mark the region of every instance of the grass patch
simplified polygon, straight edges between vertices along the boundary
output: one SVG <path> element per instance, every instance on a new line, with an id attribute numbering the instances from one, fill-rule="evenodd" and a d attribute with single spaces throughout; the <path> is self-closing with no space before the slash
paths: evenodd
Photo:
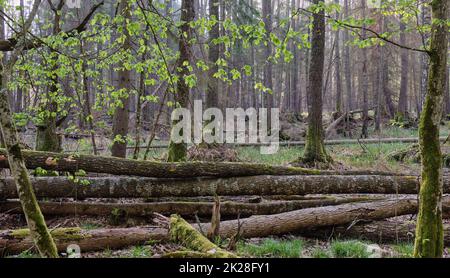
<path id="1" fill-rule="evenodd" d="M 29 250 L 25 251 L 24 251 L 19 254 L 15 256 L 9 256 L 6 258 L 41 258 L 40 255 Z"/>
<path id="2" fill-rule="evenodd" d="M 413 258 L 414 249 L 414 245 L 411 243 L 402 243 L 400 244 L 399 244 L 392 246 L 393 250 L 396 252 L 396 257 L 401 258 Z"/>
<path id="3" fill-rule="evenodd" d="M 330 258 L 332 257 L 330 253 L 326 250 L 320 248 L 316 248 L 311 251 L 311 257 L 314 258 Z"/>
<path id="4" fill-rule="evenodd" d="M 371 255 L 370 254 L 367 250 L 365 245 L 361 242 L 351 240 L 353 241 L 333 241 L 330 248 L 332 253 L 334 257 L 339 258 L 367 258 Z"/>
<path id="5" fill-rule="evenodd" d="M 238 253 L 248 256 L 255 257 L 264 257 L 287 258 L 300 258 L 303 248 L 303 241 L 298 239 L 292 240 L 282 240 L 280 241 L 272 239 L 266 239 L 260 244 L 248 244 L 241 242 L 238 245 Z"/>
<path id="6" fill-rule="evenodd" d="M 133 246 L 135 247 L 131 248 L 129 257 L 134 258 L 147 258 L 152 256 L 152 253 L 150 249 L 147 248 L 149 247 L 143 246 Z"/>

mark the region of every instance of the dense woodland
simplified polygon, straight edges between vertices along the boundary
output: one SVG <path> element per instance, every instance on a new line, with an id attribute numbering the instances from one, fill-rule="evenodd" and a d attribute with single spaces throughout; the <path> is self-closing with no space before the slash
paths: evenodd
<path id="1" fill-rule="evenodd" d="M 310 0 L 108 0 L 86 1 L 45 0 L 2 0 L 0 4 L 1 91 L 0 96 L 0 256 L 70 256 L 73 243 L 80 247 L 83 256 L 112 257 L 104 250 L 119 250 L 117 256 L 186 258 L 193 257 L 387 257 L 392 256 L 443 257 L 450 242 L 450 209 L 448 169 L 450 162 L 450 102 L 448 54 L 449 0 Z M 258 154 L 260 142 L 233 144 L 175 142 L 170 135 L 180 120 L 171 116 L 176 108 L 194 109 L 194 101 L 202 100 L 204 109 L 217 108 L 224 113 L 230 109 L 268 108 L 268 120 L 276 107 L 280 111 L 279 152 L 273 155 Z M 203 131 L 216 135 L 209 118 L 200 120 Z"/>

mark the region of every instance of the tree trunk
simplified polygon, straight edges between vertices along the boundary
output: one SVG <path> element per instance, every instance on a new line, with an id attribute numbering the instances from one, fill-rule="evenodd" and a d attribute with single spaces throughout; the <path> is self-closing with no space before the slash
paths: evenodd
<path id="1" fill-rule="evenodd" d="M 420 102 L 418 114 L 420 114 L 422 110 L 422 106 L 425 100 L 427 94 L 428 88 L 428 82 L 429 78 L 428 78 L 430 62 L 430 56 L 423 52 L 420 56 Z M 421 14 L 421 24 L 424 26 L 431 24 L 430 7 L 423 4 Z M 425 47 L 428 48 L 430 36 L 429 32 L 424 32 L 422 35 L 422 39 Z"/>
<path id="2" fill-rule="evenodd" d="M 344 63 L 345 83 L 347 99 L 347 111 L 351 111 L 353 108 L 353 103 L 352 80 L 352 71 L 350 61 L 350 49 L 348 45 L 344 45 Z M 344 0 L 344 8 L 345 16 L 347 19 L 350 15 L 349 10 L 349 2 L 348 0 Z M 343 31 L 344 37 L 344 44 L 348 44 L 350 39 L 348 30 L 345 27 Z"/>
<path id="3" fill-rule="evenodd" d="M 219 18 L 219 4 L 220 4 L 218 0 L 209 0 L 209 12 L 210 20 L 216 21 L 214 25 L 209 32 L 209 46 L 208 59 L 210 63 L 210 70 L 208 76 L 208 81 L 206 99 L 206 108 L 218 108 L 219 104 L 218 96 L 219 94 L 218 87 L 219 89 L 219 80 L 213 76 L 218 70 L 217 62 L 219 58 L 220 52 L 220 46 L 218 42 L 213 42 L 219 38 L 220 27 Z"/>
<path id="4" fill-rule="evenodd" d="M 191 250 L 207 254 L 214 254 L 214 258 L 237 258 L 237 256 L 227 251 L 220 248 L 214 244 L 187 222 L 183 219 L 175 214 L 170 217 L 170 226 L 169 231 L 171 239 L 175 242 L 180 244 L 185 247 Z"/>
<path id="5" fill-rule="evenodd" d="M 28 226 L 31 232 L 31 237 L 41 256 L 54 258 L 59 256 L 52 238 L 47 228 L 45 221 L 37 203 L 25 164 L 23 158 L 19 140 L 8 101 L 8 79 L 12 74 L 12 69 L 18 58 L 18 56 L 23 49 L 26 39 L 24 35 L 29 29 L 37 13 L 41 0 L 35 0 L 27 20 L 23 25 L 23 29 L 16 46 L 5 68 L 2 68 L 0 79 L 0 116 L 0 132 L 3 143 L 5 145 L 12 176 L 14 177 L 14 182 L 25 216 Z"/>
<path id="6" fill-rule="evenodd" d="M 325 52 L 325 13 L 323 9 L 313 14 L 313 26 L 311 44 L 311 53 L 309 74 L 308 93 L 309 98 L 308 103 L 309 112 L 308 121 L 308 127 L 306 139 L 307 141 L 303 158 L 301 159 L 303 163 L 328 162 L 332 159 L 327 155 L 324 143 L 324 139 L 322 117 L 322 108 L 323 104 L 322 99 L 323 75 Z M 324 1 L 314 0 L 312 4 L 317 5 Z"/>
<path id="7" fill-rule="evenodd" d="M 167 229 L 147 227 L 141 227 L 137 228 L 98 229 L 94 230 L 82 230 L 79 228 L 59 228 L 52 230 L 51 234 L 55 238 L 56 246 L 59 252 L 67 252 L 67 248 L 73 244 L 77 244 L 82 252 L 101 251 L 107 249 L 119 249 L 131 246 L 144 244 L 150 241 L 168 240 L 168 233 Z M 26 228 L 22 230 L 14 230 L 0 231 L 0 256 L 20 254 L 21 252 L 29 250 L 33 248 L 33 244 L 29 237 L 29 232 Z"/>
<path id="8" fill-rule="evenodd" d="M 223 179 L 183 179 L 179 180 L 169 179 L 133 178 L 129 177 L 123 178 L 85 178 L 89 182 L 89 186 L 76 183 L 62 177 L 33 178 L 32 183 L 38 197 L 57 198 L 139 198 L 162 197 L 186 197 L 209 196 L 237 196 L 241 195 L 254 196 L 287 195 L 328 194 L 417 194 L 419 185 L 418 177 L 400 176 L 331 176 L 261 176 Z M 17 197 L 12 179 L 5 179 L 0 182 L 1 196 L 5 199 L 12 199 Z M 450 182 L 446 181 L 444 192 L 450 194 Z"/>
<path id="9" fill-rule="evenodd" d="M 227 238 L 237 234 L 239 229 L 239 236 L 243 238 L 264 237 L 274 235 L 280 235 L 308 230 L 313 228 L 330 226 L 335 225 L 343 225 L 352 223 L 357 220 L 359 221 L 378 220 L 403 215 L 413 214 L 417 212 L 417 202 L 412 199 L 400 199 L 368 203 L 346 204 L 342 205 L 317 208 L 310 208 L 273 215 L 255 216 L 239 220 L 221 221 L 221 226 L 220 235 Z M 210 223 L 201 225 L 202 230 L 208 230 Z"/>
<path id="10" fill-rule="evenodd" d="M 120 95 L 119 100 L 121 103 L 116 109 L 113 119 L 113 145 L 111 151 L 112 156 L 125 158 L 127 154 L 127 141 L 129 118 L 129 108 L 131 88 L 131 71 L 126 69 L 121 69 L 118 73 L 119 82 L 118 83 L 118 91 L 120 91 Z M 128 23 L 127 22 L 131 17 L 130 8 L 128 0 L 121 0 L 119 6 L 119 12 L 123 19 L 123 30 L 125 38 L 122 46 L 123 50 L 127 52 L 131 50 L 131 38 L 127 28 Z M 120 66 L 124 67 L 126 66 L 122 65 Z"/>
<path id="11" fill-rule="evenodd" d="M 213 202 L 185 202 L 169 201 L 167 202 L 143 203 L 121 204 L 123 203 L 100 203 L 78 202 L 40 202 L 39 205 L 43 214 L 48 215 L 66 216 L 77 215 L 102 216 L 110 216 L 118 211 L 129 217 L 151 217 L 153 213 L 168 214 L 177 214 L 185 216 L 192 216 L 197 215 L 203 217 L 207 217 L 211 216 L 213 209 Z M 245 203 L 229 201 L 220 202 L 220 215 L 224 217 L 232 217 L 258 215 L 267 215 L 280 213 L 307 208 L 358 202 L 382 200 L 380 197 L 329 197 L 307 200 L 273 201 L 266 201 L 259 203 Z M 6 202 L 0 202 L 0 212 L 11 214 L 22 213 L 20 202 L 14 201 L 8 201 Z"/>
<path id="12" fill-rule="evenodd" d="M 335 79 L 336 87 L 336 101 L 335 110 L 339 115 L 342 111 L 342 91 L 341 70 L 340 45 L 340 29 L 338 29 L 335 33 L 335 57 L 334 61 L 335 65 L 334 67 L 335 71 L 334 75 Z M 336 14 L 336 18 L 340 20 L 340 14 L 337 10 Z M 339 4 L 340 2 L 339 0 L 335 0 L 336 4 L 340 5 Z"/>
<path id="13" fill-rule="evenodd" d="M 396 117 L 400 117 L 399 121 L 404 121 L 407 116 L 408 110 L 408 84 L 409 62 L 409 54 L 407 50 L 401 48 L 401 75 L 400 88 L 398 108 Z M 404 16 L 401 16 L 400 21 L 400 44 L 406 45 L 406 24 L 402 21 Z"/>
<path id="14" fill-rule="evenodd" d="M 433 20 L 430 53 L 430 66 L 428 86 L 428 91 L 421 116 L 419 128 L 422 171 L 422 178 L 421 187 L 419 195 L 420 205 L 417 223 L 414 256 L 417 257 L 442 257 L 443 251 L 442 197 L 443 189 L 442 166 L 442 156 L 440 148 L 439 133 L 443 104 L 443 97 L 445 89 L 448 43 L 448 25 L 440 22 L 448 20 L 448 14 L 449 0 L 436 0 L 431 3 Z"/>
<path id="15" fill-rule="evenodd" d="M 180 28 L 179 43 L 179 47 L 180 55 L 177 61 L 177 67 L 178 81 L 175 96 L 175 100 L 180 107 L 184 108 L 188 107 L 189 99 L 189 88 L 184 77 L 190 75 L 189 66 L 191 59 L 191 52 L 190 41 L 193 36 L 193 31 L 189 24 L 194 20 L 195 16 L 194 3 L 188 0 L 183 0 L 181 8 L 181 17 L 180 19 L 183 23 Z M 171 140 L 168 149 L 168 162 L 178 162 L 186 160 L 187 152 L 187 147 L 186 142 L 177 143 Z M 172 127 L 176 125 L 179 121 L 175 119 L 172 123 Z M 186 132 L 184 129 L 182 132 Z"/>
<path id="16" fill-rule="evenodd" d="M 403 242 L 413 242 L 414 240 L 415 222 L 402 222 L 398 220 L 384 220 L 382 221 L 377 221 L 369 223 L 346 226 L 340 226 L 327 228 L 315 229 L 310 231 L 302 232 L 301 235 L 307 237 L 323 239 L 329 240 L 330 238 L 367 240 L 381 244 L 397 244 Z M 450 246 L 450 225 L 444 225 L 444 246 Z"/>
<path id="17" fill-rule="evenodd" d="M 274 106 L 273 85 L 272 60 L 271 58 L 272 54 L 272 50 L 270 38 L 270 35 L 272 31 L 272 26 L 273 22 L 272 17 L 272 0 L 266 0 L 262 2 L 262 14 L 265 27 L 267 46 L 264 47 L 264 60 L 265 58 L 264 67 L 264 72 L 263 76 L 264 80 L 264 86 L 268 91 L 264 91 L 264 108 L 267 108 L 267 126 L 269 133 L 271 130 L 271 108 L 275 107 Z M 280 79 L 279 82 L 283 82 Z"/>
<path id="18" fill-rule="evenodd" d="M 368 112 L 369 112 L 368 97 L 368 68 L 367 49 L 362 49 L 362 54 L 363 56 L 361 78 L 362 76 L 362 83 L 363 105 L 363 116 L 362 114 L 363 122 L 362 129 L 361 138 L 368 138 L 369 117 Z M 362 0 L 362 17 L 366 19 L 366 0 Z M 366 32 L 365 28 L 363 28 L 362 33 L 362 38 L 365 39 L 366 37 Z M 366 27 L 364 23 L 363 27 Z"/>

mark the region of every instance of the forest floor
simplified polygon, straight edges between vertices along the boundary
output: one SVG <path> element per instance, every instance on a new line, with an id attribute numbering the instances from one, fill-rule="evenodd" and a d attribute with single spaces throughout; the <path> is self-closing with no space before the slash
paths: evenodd
<path id="1" fill-rule="evenodd" d="M 291 235 L 281 237 L 257 238 L 242 240 L 237 243 L 236 252 L 239 256 L 246 257 L 308 258 L 364 258 L 377 257 L 406 258 L 412 256 L 413 248 L 413 241 L 389 245 L 361 240 L 314 240 Z M 419 173 L 420 165 L 411 161 L 399 162 L 389 158 L 390 153 L 407 147 L 411 144 L 395 143 L 377 144 L 366 145 L 354 144 L 327 146 L 328 152 L 337 163 L 349 169 L 366 169 L 408 173 Z M 183 247 L 174 244 L 160 243 L 155 241 L 142 245 L 120 250 L 107 250 L 100 252 L 83 253 L 82 257 L 133 258 L 143 258 L 158 257 L 167 252 L 179 250 Z M 239 161 L 258 162 L 279 165 L 286 164 L 301 156 L 304 147 L 281 147 L 278 153 L 274 155 L 260 155 L 258 147 L 240 147 L 236 149 Z M 68 217 L 48 218 L 49 227 L 79 227 L 86 230 L 107 227 L 112 227 L 106 217 L 72 216 Z M 6 229 L 21 228 L 27 226 L 22 215 L 16 215 L 0 214 L 0 229 Z M 418 137 L 417 130 L 412 129 L 408 130 L 395 127 L 386 127 L 380 137 Z M 156 149 L 152 151 L 151 157 L 158 159 L 164 156 L 164 150 Z M 128 222 L 121 227 L 140 226 L 148 225 L 148 223 L 136 220 L 138 222 Z M 33 253 L 28 251 L 16 256 L 24 258 L 35 257 Z M 447 125 L 442 127 L 441 136 L 446 136 L 450 133 Z M 450 258 L 450 251 L 447 247 L 444 256 Z M 227 246 L 227 242 L 215 242 L 221 246 Z M 414 216 L 404 216 L 410 220 L 415 220 Z M 450 225 L 450 220 L 445 222 Z"/>

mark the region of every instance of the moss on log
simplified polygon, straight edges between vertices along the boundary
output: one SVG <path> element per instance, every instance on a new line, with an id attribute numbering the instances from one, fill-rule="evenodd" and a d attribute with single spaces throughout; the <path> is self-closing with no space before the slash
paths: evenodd
<path id="1" fill-rule="evenodd" d="M 81 252 L 98 251 L 108 249 L 118 249 L 130 246 L 137 245 L 156 240 L 168 240 L 168 234 L 166 229 L 158 228 L 152 228 L 140 227 L 138 228 L 106 229 L 86 230 L 82 230 L 78 228 L 60 228 L 52 230 L 51 233 L 54 239 L 59 252 L 66 252 L 67 247 L 72 244 L 76 244 L 80 246 Z M 29 235 L 29 229 L 22 229 L 18 230 L 14 230 L 0 231 L 0 256 L 15 255 L 27 250 L 34 250 L 34 245 Z"/>
<path id="2" fill-rule="evenodd" d="M 171 239 L 189 249 L 199 252 L 213 255 L 217 258 L 238 258 L 235 254 L 222 249 L 217 246 L 210 241 L 192 226 L 178 215 L 172 215 L 170 218 L 170 228 L 169 228 Z"/>

